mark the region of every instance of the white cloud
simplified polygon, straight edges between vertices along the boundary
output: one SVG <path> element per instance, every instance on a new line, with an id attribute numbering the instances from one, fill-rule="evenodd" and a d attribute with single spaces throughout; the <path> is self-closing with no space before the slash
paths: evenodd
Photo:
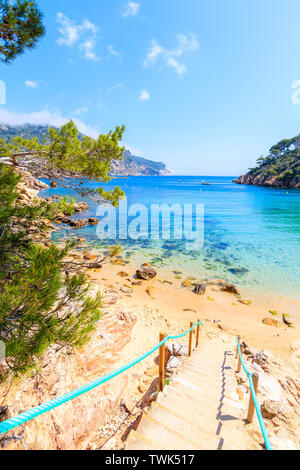
<path id="1" fill-rule="evenodd" d="M 144 62 L 144 66 L 147 67 L 156 63 L 160 57 L 164 65 L 173 68 L 179 76 L 182 76 L 187 70 L 185 66 L 178 59 L 186 53 L 198 50 L 199 46 L 196 36 L 192 33 L 188 33 L 185 35 L 182 34 L 178 35 L 178 44 L 177 48 L 173 50 L 169 50 L 161 45 L 154 39 L 152 41 L 145 60 Z"/>
<path id="2" fill-rule="evenodd" d="M 60 11 L 57 15 L 57 21 L 61 26 L 58 30 L 61 35 L 56 41 L 58 45 L 63 46 L 68 46 L 70 47 L 78 43 L 79 45 L 79 49 L 84 52 L 84 57 L 89 60 L 95 61 L 99 60 L 95 52 L 95 48 L 97 44 L 97 35 L 98 29 L 96 25 L 92 23 L 87 19 L 85 19 L 79 24 L 77 24 L 72 20 L 62 13 Z"/>
<path id="3" fill-rule="evenodd" d="M 81 107 L 83 108 L 79 108 L 72 113 L 75 115 L 79 115 L 87 113 L 89 109 L 88 107 Z"/>
<path id="4" fill-rule="evenodd" d="M 80 44 L 80 50 L 83 50 L 85 58 L 89 60 L 95 61 L 95 62 L 100 60 L 98 56 L 96 54 L 94 50 L 96 45 L 96 41 L 93 37 L 92 39 L 89 39 Z"/>
<path id="5" fill-rule="evenodd" d="M 42 125 L 47 126 L 60 127 L 71 119 L 63 117 L 59 111 L 52 112 L 46 109 L 31 113 L 15 112 L 0 108 L 0 125 L 14 126 L 33 125 Z M 102 130 L 97 129 L 88 125 L 81 120 L 73 117 L 73 119 L 80 132 L 95 139 L 97 139 Z M 134 154 L 147 158 L 147 155 L 143 151 L 132 146 L 123 140 L 122 146 L 124 146 Z"/>
<path id="6" fill-rule="evenodd" d="M 141 91 L 139 95 L 139 100 L 143 102 L 144 101 L 148 101 L 150 98 L 150 92 L 149 94 L 148 90 L 145 89 Z"/>
<path id="7" fill-rule="evenodd" d="M 139 11 L 140 7 L 140 4 L 132 1 L 129 1 L 127 5 L 124 10 L 124 11 L 122 15 L 124 18 L 137 15 Z"/>
<path id="8" fill-rule="evenodd" d="M 35 81 L 25 80 L 25 82 L 24 82 L 26 86 L 26 87 L 31 88 L 38 88 L 39 86 L 39 82 Z"/>
<path id="9" fill-rule="evenodd" d="M 108 88 L 107 87 L 106 93 L 109 94 L 113 92 L 115 90 L 122 89 L 124 87 L 123 83 L 118 83 L 118 84 L 111 86 Z"/>
<path id="10" fill-rule="evenodd" d="M 108 49 L 108 51 L 111 55 L 119 60 L 123 59 L 122 58 L 122 53 L 118 51 L 111 45 L 109 45 L 107 49 Z"/>
<path id="11" fill-rule="evenodd" d="M 60 111 L 56 111 L 52 112 L 47 109 L 45 109 L 31 113 L 23 113 L 0 108 L 0 125 L 13 126 L 23 126 L 26 124 L 30 125 L 60 127 L 70 120 L 70 118 L 66 118 L 61 115 Z M 81 133 L 95 139 L 101 134 L 101 130 L 95 128 L 90 126 L 81 120 L 74 117 L 72 118 Z M 138 149 L 123 141 L 122 146 L 125 146 L 132 154 L 147 158 L 147 155 L 142 150 Z M 75 115 L 76 111 L 72 114 Z"/>
<path id="12" fill-rule="evenodd" d="M 70 118 L 66 118 L 61 115 L 60 111 L 56 111 L 52 112 L 46 109 L 35 112 L 30 113 L 18 112 L 11 111 L 4 109 L 0 109 L 0 124 L 14 126 L 21 126 L 26 124 L 31 125 L 47 125 L 55 127 L 59 127 L 61 126 L 70 120 Z M 86 135 L 96 138 L 99 136 L 100 132 L 99 130 L 88 125 L 79 119 L 72 117 L 80 132 Z"/>
<path id="13" fill-rule="evenodd" d="M 174 68 L 178 75 L 181 76 L 186 72 L 186 67 L 182 64 L 179 63 L 174 57 L 170 56 L 167 60 L 166 62 L 168 66 Z"/>
<path id="14" fill-rule="evenodd" d="M 37 81 L 25 80 L 25 82 L 24 82 L 26 87 L 28 88 L 35 89 L 42 85 L 46 86 L 47 85 L 45 81 Z"/>

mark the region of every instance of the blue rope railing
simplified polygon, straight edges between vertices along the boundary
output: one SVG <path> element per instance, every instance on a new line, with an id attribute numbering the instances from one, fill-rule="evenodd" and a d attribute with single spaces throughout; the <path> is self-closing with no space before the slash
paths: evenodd
<path id="1" fill-rule="evenodd" d="M 196 327 L 200 325 L 203 327 L 202 321 L 195 324 L 185 333 L 175 336 L 168 336 L 156 346 L 149 351 L 133 361 L 109 374 L 106 375 L 98 379 L 93 382 L 61 396 L 55 399 L 33 408 L 13 418 L 7 420 L 0 423 L 0 434 L 5 433 L 25 423 L 34 419 L 39 416 L 60 406 L 96 388 L 126 371 L 145 359 L 152 354 L 168 341 L 181 338 L 187 335 Z"/>
<path id="2" fill-rule="evenodd" d="M 252 374 L 248 371 L 244 363 L 240 348 L 239 340 L 237 337 L 236 340 L 239 355 L 242 367 L 248 377 L 252 397 L 257 415 L 267 450 L 272 450 L 271 442 L 270 441 L 261 412 L 259 404 L 257 398 L 252 378 Z"/>

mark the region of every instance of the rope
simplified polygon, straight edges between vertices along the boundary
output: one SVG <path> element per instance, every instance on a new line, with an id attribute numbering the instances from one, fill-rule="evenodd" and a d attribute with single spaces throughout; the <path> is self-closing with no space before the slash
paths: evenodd
<path id="1" fill-rule="evenodd" d="M 271 442 L 270 441 L 261 412 L 260 408 L 255 391 L 252 378 L 252 374 L 248 371 L 244 363 L 241 352 L 238 338 L 236 339 L 238 350 L 238 351 L 242 366 L 245 372 L 248 377 L 251 392 L 256 411 L 260 426 L 264 439 L 267 451 L 268 450 L 272 450 Z"/>
<path id="2" fill-rule="evenodd" d="M 75 390 L 43 404 L 26 411 L 15 417 L 0 423 L 0 434 L 5 433 L 29 421 L 74 399 L 96 388 L 131 368 L 152 354 L 168 341 L 181 338 L 190 333 L 193 329 L 199 325 L 203 326 L 202 320 L 191 327 L 187 332 L 177 336 L 168 336 L 156 346 L 152 348 L 152 349 L 133 361 L 109 374 Z"/>

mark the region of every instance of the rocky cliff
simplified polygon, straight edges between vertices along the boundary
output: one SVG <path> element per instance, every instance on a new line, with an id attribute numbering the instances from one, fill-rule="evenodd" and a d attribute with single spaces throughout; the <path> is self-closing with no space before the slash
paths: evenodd
<path id="1" fill-rule="evenodd" d="M 255 168 L 251 168 L 247 174 L 243 175 L 233 182 L 237 184 L 256 185 L 283 188 L 300 188 L 300 135 L 298 135 L 291 139 L 286 139 L 279 142 L 271 148 L 267 157 L 260 157 L 257 161 L 257 165 Z"/>
<path id="2" fill-rule="evenodd" d="M 123 161 L 113 161 L 111 175 L 114 176 L 158 176 L 167 175 L 171 174 L 164 163 L 156 162 L 132 155 L 130 151 L 125 151 Z"/>
<path id="3" fill-rule="evenodd" d="M 37 405 L 41 404 L 93 381 L 116 369 L 120 366 L 123 349 L 131 339 L 131 332 L 136 320 L 130 314 L 118 313 L 106 315 L 99 323 L 97 330 L 88 344 L 73 354 L 68 354 L 54 347 L 49 350 L 45 356 L 39 372 L 35 375 L 0 387 L 1 400 L 0 413 L 0 420 L 8 419 Z M 80 397 L 4 435 L 0 436 L 0 449 L 5 450 L 15 449 L 24 450 L 69 450 L 86 449 L 91 441 L 95 438 L 106 418 L 119 403 L 128 381 L 128 376 L 126 373 Z"/>
<path id="4" fill-rule="evenodd" d="M 287 181 L 284 181 L 278 178 L 278 176 L 271 176 L 267 175 L 262 172 L 255 174 L 252 172 L 248 172 L 248 173 L 239 177 L 238 179 L 234 180 L 234 183 L 239 184 L 250 185 L 270 187 L 285 188 L 300 188 L 300 178 L 299 176 L 292 178 Z"/>

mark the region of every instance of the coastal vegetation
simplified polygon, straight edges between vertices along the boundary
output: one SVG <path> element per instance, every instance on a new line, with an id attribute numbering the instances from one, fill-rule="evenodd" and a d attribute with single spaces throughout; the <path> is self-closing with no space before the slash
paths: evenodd
<path id="1" fill-rule="evenodd" d="M 45 34 L 45 28 L 42 22 L 43 16 L 35 1 L 31 0 L 16 0 L 18 1 L 0 0 L 0 60 L 5 63 L 11 63 L 18 56 L 24 53 L 28 49 L 34 48 Z"/>
<path id="2" fill-rule="evenodd" d="M 0 166 L 0 339 L 6 346 L 6 366 L 0 373 L 0 379 L 5 380 L 8 375 L 21 375 L 32 369 L 38 369 L 38 359 L 51 345 L 68 349 L 84 344 L 89 338 L 97 322 L 101 317 L 101 294 L 90 297 L 88 277 L 83 273 L 88 267 L 88 263 L 81 264 L 66 260 L 70 251 L 75 245 L 74 241 L 67 241 L 63 247 L 39 243 L 31 235 L 32 224 L 39 239 L 43 238 L 45 229 L 50 222 L 56 220 L 60 214 L 72 215 L 76 207 L 76 201 L 68 197 L 59 199 L 56 203 L 35 199 L 27 203 L 19 203 L 19 186 L 25 169 L 41 176 L 50 178 L 53 184 L 77 191 L 80 195 L 106 201 L 116 205 L 123 193 L 117 188 L 106 193 L 102 188 L 94 191 L 85 189 L 84 182 L 91 178 L 104 182 L 109 181 L 110 162 L 114 159 L 122 158 L 124 149 L 119 146 L 125 127 L 101 136 L 96 140 L 86 137 L 80 139 L 75 124 L 71 121 L 59 129 L 49 129 L 48 135 L 42 143 L 37 138 L 29 139 L 14 137 L 8 142 L 0 141 L 0 154 L 2 158 Z M 109 257 L 116 256 L 116 249 L 112 249 Z"/>
<path id="3" fill-rule="evenodd" d="M 60 216 L 73 215 L 76 204 L 74 199 L 62 198 L 56 203 L 33 198 L 23 200 L 20 196 L 20 186 L 24 172 L 51 180 L 52 185 L 75 191 L 81 195 L 117 205 L 123 193 L 118 187 L 108 193 L 101 187 L 97 190 L 85 189 L 84 182 L 90 179 L 108 183 L 112 160 L 122 159 L 125 149 L 119 146 L 126 127 L 116 127 L 115 131 L 100 135 L 95 139 L 81 135 L 74 123 L 70 121 L 59 129 L 47 128 L 45 135 L 13 134 L 6 139 L 0 138 L 0 341 L 5 344 L 5 363 L 0 370 L 0 380 L 4 381 L 10 375 L 17 376 L 39 367 L 39 357 L 52 345 L 67 349 L 85 344 L 101 315 L 101 294 L 90 296 L 88 278 L 83 271 L 87 264 L 80 270 L 80 263 L 66 263 L 66 259 L 75 242 L 68 240 L 62 248 L 53 244 L 43 244 L 36 241 L 44 238 L 47 227 Z M 35 47 L 46 31 L 42 23 L 42 14 L 34 0 L 18 0 L 14 2 L 0 0 L 0 60 L 8 64 L 27 49 Z M 109 257 L 114 256 L 119 248 L 112 249 Z M 32 237 L 32 228 L 36 236 Z"/>
<path id="4" fill-rule="evenodd" d="M 116 206 L 123 193 L 118 186 L 111 191 L 105 191 L 102 187 L 95 189 L 85 187 L 84 182 L 91 179 L 104 183 L 110 181 L 109 173 L 112 161 L 122 160 L 125 149 L 119 145 L 125 130 L 125 126 L 119 127 L 107 134 L 102 134 L 96 139 L 85 136 L 81 137 L 79 132 L 74 122 L 71 120 L 59 129 L 49 127 L 42 142 L 36 137 L 26 139 L 20 136 L 13 137 L 7 142 L 0 138 L 0 156 L 15 168 L 20 167 L 29 171 L 36 176 L 51 179 L 53 184 L 76 192 L 83 197 L 90 197 L 99 201 L 107 200 Z"/>
<path id="5" fill-rule="evenodd" d="M 271 148 L 267 157 L 260 157 L 257 161 L 257 166 L 250 169 L 248 173 L 234 181 L 238 184 L 244 184 L 281 187 L 300 187 L 300 135 L 298 135 L 291 139 L 285 139 L 279 142 Z"/>
<path id="6" fill-rule="evenodd" d="M 111 163 L 111 169 L 109 173 L 110 176 L 152 176 L 169 175 L 171 173 L 164 163 L 150 160 L 132 154 L 129 150 L 125 150 L 122 159 L 114 160 Z M 48 134 L 49 126 L 35 125 L 26 125 L 18 126 L 0 125 L 0 139 L 4 140 L 6 143 L 10 142 L 13 137 L 21 137 L 24 139 L 30 140 L 36 138 L 42 143 Z M 79 132 L 77 136 L 81 139 L 85 136 Z"/>
<path id="7" fill-rule="evenodd" d="M 38 229 L 42 232 L 46 220 L 51 220 L 55 215 L 52 206 L 44 201 L 29 205 L 17 204 L 19 176 L 12 169 L 0 164 L 0 319 L 0 340 L 4 342 L 6 349 L 6 369 L 0 376 L 3 381 L 10 372 L 17 374 L 22 374 L 38 366 L 37 358 L 53 343 L 63 349 L 81 345 L 86 342 L 97 321 L 101 318 L 101 298 L 99 294 L 92 298 L 87 294 L 89 286 L 85 274 L 69 276 L 64 273 L 64 260 L 73 244 L 68 241 L 63 249 L 53 245 L 48 248 L 33 242 L 28 235 L 28 229 L 33 221 L 38 224 Z"/>

